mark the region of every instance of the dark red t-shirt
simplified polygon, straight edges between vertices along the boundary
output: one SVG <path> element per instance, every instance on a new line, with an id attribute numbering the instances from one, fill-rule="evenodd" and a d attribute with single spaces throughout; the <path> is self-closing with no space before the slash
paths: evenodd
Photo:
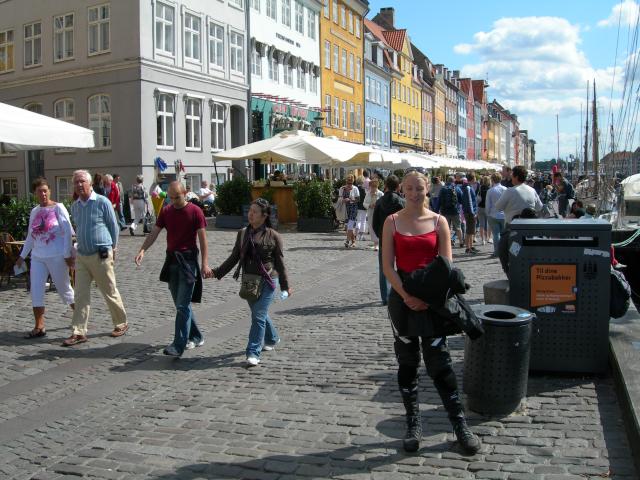
<path id="1" fill-rule="evenodd" d="M 156 222 L 156 226 L 167 229 L 167 252 L 191 250 L 196 250 L 197 229 L 206 228 L 206 220 L 202 211 L 199 207 L 191 203 L 187 203 L 185 207 L 177 209 L 172 205 L 165 206 L 161 211 Z"/>

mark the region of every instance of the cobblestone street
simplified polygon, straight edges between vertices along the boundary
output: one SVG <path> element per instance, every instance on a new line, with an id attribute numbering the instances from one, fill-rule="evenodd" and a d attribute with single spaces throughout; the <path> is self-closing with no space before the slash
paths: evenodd
<path id="1" fill-rule="evenodd" d="M 418 454 L 404 454 L 401 439 L 404 433 L 404 413 L 397 387 L 391 332 L 386 313 L 379 300 L 376 253 L 361 246 L 353 251 L 342 248 L 342 235 L 284 232 L 285 258 L 290 274 L 291 298 L 273 303 L 272 316 L 283 340 L 274 351 L 263 353 L 260 366 L 246 369 L 244 352 L 250 323 L 248 306 L 237 296 L 238 284 L 230 278 L 205 281 L 203 301 L 194 311 L 207 342 L 178 360 L 163 356 L 160 350 L 172 340 L 174 311 L 166 285 L 157 281 L 166 246 L 163 235 L 147 254 L 142 267 L 136 268 L 132 260 L 143 238 L 122 236 L 117 261 L 118 285 L 126 305 L 131 328 L 124 338 L 110 338 L 111 321 L 100 294 L 94 289 L 88 344 L 68 350 L 59 345 L 70 333 L 70 310 L 65 309 L 54 291 L 47 293 L 47 337 L 28 341 L 22 337 L 32 326 L 31 301 L 22 283 L 0 290 L 0 314 L 3 318 L 0 357 L 0 478 L 31 479 L 94 478 L 117 479 L 255 479 L 334 478 L 356 480 L 455 478 L 538 480 L 601 478 L 637 479 L 611 377 L 531 376 L 525 409 L 505 418 L 486 418 L 469 412 L 470 423 L 483 442 L 482 451 L 470 458 L 457 451 L 446 415 L 433 385 L 422 368 L 421 395 L 424 441 Z M 503 277 L 497 260 L 488 258 L 491 246 L 484 246 L 480 255 L 471 257 L 454 250 L 454 260 L 473 287 L 467 295 L 472 304 L 482 301 L 482 283 Z M 235 231 L 208 231 L 210 266 L 217 266 L 228 254 L 235 239 Z M 462 377 L 463 337 L 451 337 L 450 344 L 460 385 Z"/>

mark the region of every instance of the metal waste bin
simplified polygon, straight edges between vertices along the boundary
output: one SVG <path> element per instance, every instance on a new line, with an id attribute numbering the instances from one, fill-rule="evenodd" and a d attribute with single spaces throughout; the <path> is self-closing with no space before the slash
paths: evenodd
<path id="1" fill-rule="evenodd" d="M 504 305 L 474 305 L 472 308 L 484 325 L 485 333 L 476 340 L 470 340 L 467 336 L 465 342 L 463 390 L 466 395 L 468 409 L 487 415 L 506 415 L 517 409 L 527 392 L 531 329 L 533 314 L 523 309 Z"/>
<path id="2" fill-rule="evenodd" d="M 534 312 L 536 317 L 533 323 L 530 367 L 532 371 L 582 372 L 595 373 L 606 371 L 608 364 L 611 224 L 603 220 L 567 220 L 545 219 L 523 220 L 513 220 L 510 226 L 509 264 L 510 304 Z"/>

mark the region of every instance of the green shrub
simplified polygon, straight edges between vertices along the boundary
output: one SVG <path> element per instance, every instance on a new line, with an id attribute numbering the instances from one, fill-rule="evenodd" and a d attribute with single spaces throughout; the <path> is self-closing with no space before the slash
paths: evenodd
<path id="1" fill-rule="evenodd" d="M 332 218 L 332 214 L 333 206 L 331 201 L 332 185 L 330 181 L 323 181 L 313 180 L 311 181 L 302 181 L 295 184 L 294 189 L 294 199 L 297 206 L 298 216 L 301 218 Z"/>
<path id="2" fill-rule="evenodd" d="M 36 203 L 30 194 L 28 198 L 16 199 L 12 199 L 6 204 L 0 205 L 0 231 L 10 233 L 15 240 L 24 240 L 28 231 L 28 223 L 31 210 L 36 206 Z"/>
<path id="3" fill-rule="evenodd" d="M 231 215 L 242 216 L 242 206 L 247 205 L 251 203 L 251 191 L 252 187 L 250 182 L 243 177 L 239 176 L 225 182 L 221 185 L 217 187 L 216 206 L 222 215 Z"/>
<path id="4" fill-rule="evenodd" d="M 261 193 L 260 197 L 266 200 L 271 204 L 273 204 L 273 199 L 275 192 L 273 188 L 265 188 Z"/>

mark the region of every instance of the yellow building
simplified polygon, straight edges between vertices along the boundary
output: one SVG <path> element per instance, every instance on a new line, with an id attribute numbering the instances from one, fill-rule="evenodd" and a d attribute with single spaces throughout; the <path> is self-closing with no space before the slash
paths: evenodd
<path id="1" fill-rule="evenodd" d="M 364 110 L 364 26 L 363 19 L 368 12 L 368 2 L 360 0 L 324 0 L 324 8 L 320 17 L 321 81 L 322 103 L 325 117 L 323 131 L 325 136 L 335 135 L 341 140 L 364 144 L 364 130 L 363 126 Z"/>
<path id="2" fill-rule="evenodd" d="M 435 116 L 434 129 L 434 153 L 437 155 L 446 155 L 446 116 L 445 105 L 446 89 L 442 77 L 436 76 L 434 81 L 435 99 L 434 118 Z"/>

